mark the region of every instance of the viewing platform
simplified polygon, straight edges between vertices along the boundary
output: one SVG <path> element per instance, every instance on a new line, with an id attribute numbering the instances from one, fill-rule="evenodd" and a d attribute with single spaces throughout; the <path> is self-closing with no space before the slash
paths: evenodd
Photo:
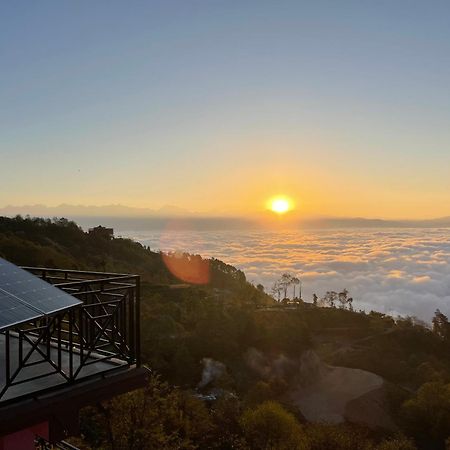
<path id="1" fill-rule="evenodd" d="M 140 367 L 140 279 L 135 275 L 28 267 L 19 268 L 0 258 L 0 436 L 23 433 L 32 427 L 39 426 L 39 436 L 50 442 L 56 442 L 78 431 L 78 410 L 85 406 L 145 385 L 149 371 Z M 3 436 L 0 440 L 0 448 L 15 448 L 4 444 L 9 440 Z"/>

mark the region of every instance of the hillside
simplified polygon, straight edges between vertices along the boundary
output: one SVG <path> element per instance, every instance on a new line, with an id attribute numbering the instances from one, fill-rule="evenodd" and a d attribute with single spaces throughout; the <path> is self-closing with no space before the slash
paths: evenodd
<path id="1" fill-rule="evenodd" d="M 28 265 L 138 273 L 142 276 L 142 348 L 144 361 L 155 373 L 147 390 L 127 395 L 85 412 L 82 423 L 83 439 L 76 442 L 81 448 L 202 448 L 371 449 L 443 449 L 450 432 L 450 345 L 448 323 L 433 331 L 411 319 L 396 319 L 374 312 L 368 314 L 335 308 L 310 307 L 301 304 L 296 308 L 273 307 L 275 301 L 249 283 L 241 271 L 220 261 L 188 255 L 180 256 L 187 265 L 207 265 L 210 277 L 207 284 L 185 286 L 177 291 L 160 287 L 182 282 L 171 273 L 164 256 L 128 239 L 112 239 L 83 232 L 75 223 L 65 220 L 17 219 L 0 218 L 0 256 L 18 264 Z M 335 425 L 312 422 L 331 416 Z"/>
<path id="2" fill-rule="evenodd" d="M 24 218 L 18 216 L 14 218 L 0 217 L 0 256 L 16 264 L 41 267 L 104 271 L 108 272 L 131 273 L 140 275 L 144 284 L 174 284 L 180 282 L 167 267 L 173 269 L 176 264 L 171 264 L 172 260 L 181 260 L 188 265 L 204 265 L 208 271 L 208 284 L 205 289 L 226 289 L 238 295 L 245 293 L 246 297 L 264 303 L 270 299 L 247 282 L 243 272 L 218 260 L 204 260 L 198 255 L 163 255 L 129 239 L 119 238 L 110 239 L 100 234 L 84 232 L 76 223 L 63 219 Z"/>

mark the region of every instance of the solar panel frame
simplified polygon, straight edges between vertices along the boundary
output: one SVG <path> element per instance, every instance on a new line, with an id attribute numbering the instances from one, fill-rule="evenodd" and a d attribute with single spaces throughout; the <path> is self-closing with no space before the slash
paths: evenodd
<path id="1" fill-rule="evenodd" d="M 79 306 L 82 302 L 69 294 L 34 275 L 1 258 L 0 259 L 0 331 L 28 321 L 47 316 L 66 310 L 73 307 Z"/>

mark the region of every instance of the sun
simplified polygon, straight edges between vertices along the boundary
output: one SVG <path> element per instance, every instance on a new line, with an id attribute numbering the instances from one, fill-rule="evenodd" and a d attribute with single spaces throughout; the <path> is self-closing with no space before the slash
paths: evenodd
<path id="1" fill-rule="evenodd" d="M 278 196 L 273 198 L 269 200 L 269 209 L 273 212 L 277 214 L 281 215 L 286 213 L 292 209 L 292 202 L 286 197 L 282 196 Z"/>

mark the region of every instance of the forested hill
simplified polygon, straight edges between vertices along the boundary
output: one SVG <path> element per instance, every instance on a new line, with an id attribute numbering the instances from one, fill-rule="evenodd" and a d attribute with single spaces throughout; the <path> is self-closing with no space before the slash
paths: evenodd
<path id="1" fill-rule="evenodd" d="M 63 218 L 55 219 L 32 218 L 17 216 L 14 218 L 0 217 L 0 256 L 18 265 L 126 273 L 140 274 L 144 284 L 172 284 L 185 282 L 178 279 L 169 271 L 162 255 L 130 239 L 120 238 L 110 239 L 101 233 L 86 233 L 74 222 Z M 176 257 L 184 259 L 187 266 L 206 267 L 209 275 L 206 289 L 225 289 L 255 302 L 266 302 L 271 300 L 247 281 L 243 272 L 232 266 L 215 259 L 205 260 L 198 255 L 183 254 Z"/>
<path id="2" fill-rule="evenodd" d="M 86 233 L 74 223 L 64 219 L 14 218 L 0 217 L 0 256 L 19 265 L 53 267 L 139 274 L 142 278 L 141 336 L 143 361 L 154 371 L 148 388 L 119 397 L 113 401 L 85 411 L 81 422 L 82 438 L 73 442 L 83 449 L 238 449 L 325 450 L 443 450 L 450 447 L 450 323 L 442 313 L 435 315 L 432 329 L 412 318 L 395 318 L 375 312 L 365 313 L 337 307 L 321 307 L 301 302 L 295 307 L 278 305 L 273 299 L 247 281 L 243 272 L 220 261 L 189 255 L 167 257 L 128 239 L 112 238 L 106 233 Z M 175 267 L 181 262 L 191 267 L 209 270 L 209 281 L 204 284 L 189 284 L 183 289 L 154 289 L 153 285 L 186 283 L 174 276 L 167 266 Z M 323 418 L 335 420 L 333 426 L 314 419 L 320 409 Z"/>

